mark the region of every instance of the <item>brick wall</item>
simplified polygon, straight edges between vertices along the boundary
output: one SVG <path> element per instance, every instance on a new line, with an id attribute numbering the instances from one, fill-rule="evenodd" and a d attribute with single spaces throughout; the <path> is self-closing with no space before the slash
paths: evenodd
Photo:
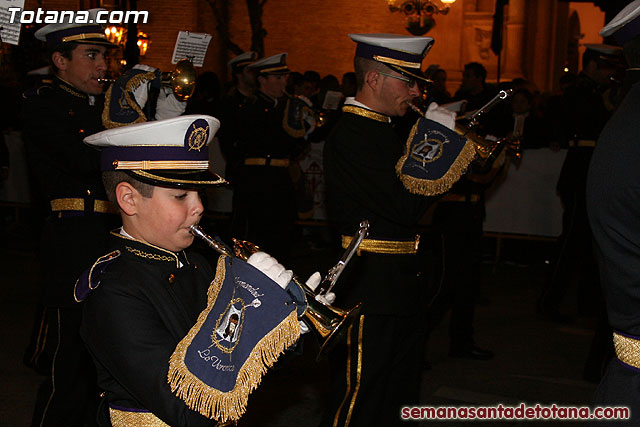
<path id="1" fill-rule="evenodd" d="M 405 29 L 405 16 L 401 13 L 390 13 L 386 0 L 351 1 L 339 0 L 308 0 L 301 2 L 293 2 L 286 0 L 268 0 L 264 10 L 264 25 L 268 33 L 265 40 L 265 55 L 271 55 L 280 52 L 289 52 L 288 62 L 291 69 L 297 71 L 316 70 L 322 75 L 331 73 L 340 78 L 343 73 L 352 70 L 352 60 L 356 45 L 348 37 L 348 33 L 387 33 L 408 34 Z M 462 5 L 456 5 L 447 16 L 436 16 L 436 27 L 426 34 L 436 39 L 436 44 L 424 63 L 425 67 L 431 63 L 436 63 L 453 71 L 459 69 L 459 57 L 460 31 L 450 26 L 451 22 L 462 21 Z M 246 14 L 245 2 L 235 1 L 232 13 L 235 32 L 244 45 L 249 45 L 249 35 L 242 27 L 249 28 L 238 17 Z M 438 40 L 445 35 L 449 41 Z"/>
<path id="2" fill-rule="evenodd" d="M 371 32 L 408 34 L 405 28 L 406 17 L 400 12 L 390 13 L 387 0 L 299 0 L 268 0 L 264 5 L 263 25 L 267 32 L 265 40 L 265 55 L 288 52 L 290 68 L 296 71 L 316 70 L 322 75 L 333 74 L 340 78 L 344 72 L 352 71 L 352 58 L 355 47 L 346 34 Z M 147 33 L 151 40 L 146 57 L 141 58 L 141 62 L 157 67 L 164 71 L 172 71 L 171 57 L 178 31 L 183 30 L 210 33 L 213 37 L 202 70 L 215 71 L 224 82 L 227 77 L 226 63 L 234 54 L 222 48 L 223 43 L 217 31 L 218 22 L 207 0 L 137 0 L 137 10 L 149 10 L 150 23 L 139 25 L 139 29 Z M 490 29 L 491 12 L 478 12 L 479 4 L 493 4 L 493 0 L 458 0 L 447 15 L 435 15 L 436 25 L 427 35 L 435 39 L 435 45 L 423 63 L 424 68 L 434 63 L 448 71 L 449 89 L 453 92 L 458 87 L 464 63 L 478 59 L 478 51 L 482 46 L 474 32 L 477 28 Z M 229 0 L 229 31 L 232 41 L 246 51 L 250 48 L 251 32 L 245 0 Z M 528 70 L 518 68 L 526 53 L 521 48 L 516 53 L 506 49 L 510 58 L 503 58 L 503 65 L 517 64 L 506 78 L 527 77 Z M 44 9 L 76 9 L 80 0 L 43 0 Z M 495 55 L 491 53 L 480 59 L 492 75 L 497 63 Z M 510 7 L 520 7 L 534 0 L 512 0 Z M 26 9 L 37 9 L 37 0 L 26 0 Z M 527 22 L 519 23 L 517 36 L 521 37 Z M 537 51 L 528 55 L 536 59 L 547 53 Z M 548 89 L 543 81 L 539 89 Z M 84 4 L 94 0 L 83 0 Z M 507 43 L 511 34 L 508 30 Z"/>
<path id="3" fill-rule="evenodd" d="M 316 70 L 322 75 L 331 73 L 340 78 L 342 74 L 352 69 L 352 60 L 355 44 L 347 37 L 347 33 L 383 32 L 406 34 L 404 14 L 389 12 L 386 0 L 351 1 L 341 0 L 307 0 L 296 2 L 289 0 L 268 0 L 264 6 L 263 24 L 268 33 L 265 39 L 265 56 L 288 51 L 290 68 L 297 71 Z M 169 71 L 174 68 L 170 61 L 178 31 L 187 30 L 212 34 L 212 38 L 203 69 L 215 71 L 224 81 L 227 72 L 226 61 L 234 55 L 221 49 L 222 43 L 216 29 L 217 23 L 210 5 L 206 0 L 159 1 L 137 0 L 137 10 L 148 10 L 150 16 L 148 24 L 138 24 L 139 29 L 148 34 L 151 40 L 147 53 L 141 62 L 157 67 L 164 71 Z M 448 16 L 437 16 L 437 25 L 428 35 L 436 38 L 436 44 L 424 64 L 437 63 L 450 70 L 450 78 L 455 79 L 460 67 L 460 32 L 451 22 L 462 22 L 462 5 L 455 5 Z M 244 49 L 249 49 L 251 44 L 251 30 L 245 1 L 235 0 L 230 2 L 230 17 L 229 26 L 232 41 Z M 48 10 L 77 9 L 78 0 L 45 0 L 42 7 Z M 37 0 L 26 0 L 25 9 L 37 9 Z"/>

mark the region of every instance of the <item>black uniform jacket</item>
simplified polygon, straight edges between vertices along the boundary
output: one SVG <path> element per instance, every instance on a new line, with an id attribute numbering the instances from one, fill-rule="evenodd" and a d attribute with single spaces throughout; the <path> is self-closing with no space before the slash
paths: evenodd
<path id="1" fill-rule="evenodd" d="M 100 156 L 99 151 L 83 143 L 85 137 L 103 130 L 101 118 L 104 99 L 102 95 L 91 97 L 55 76 L 51 85 L 43 86 L 33 93 L 26 94 L 23 106 L 23 131 L 30 165 L 38 186 L 47 201 L 58 198 L 81 197 L 92 196 L 106 201 L 106 196 L 102 185 L 100 173 Z"/>
<path id="2" fill-rule="evenodd" d="M 587 208 L 591 226 L 595 241 L 603 288 L 606 298 L 610 324 L 615 329 L 631 335 L 640 336 L 640 143 L 640 132 L 638 128 L 640 117 L 640 83 L 636 83 L 619 108 L 604 129 L 596 147 L 590 167 L 587 185 Z"/>
<path id="3" fill-rule="evenodd" d="M 57 77 L 51 83 L 25 95 L 22 114 L 24 138 L 33 189 L 41 203 L 48 209 L 51 201 L 57 199 L 79 199 L 84 201 L 85 211 L 77 211 L 65 217 L 57 215 L 50 217 L 44 227 L 41 242 L 41 254 L 42 270 L 46 276 L 42 285 L 44 305 L 54 307 L 74 307 L 72 292 L 76 278 L 97 258 L 105 252 L 107 231 L 120 223 L 117 215 L 93 212 L 94 200 L 108 200 L 101 181 L 100 158 L 99 151 L 83 143 L 83 138 L 103 130 L 101 119 L 103 96 L 88 96 Z"/>
<path id="4" fill-rule="evenodd" d="M 635 83 L 602 132 L 592 158 L 587 183 L 587 210 L 595 243 L 602 287 L 605 297 L 609 322 L 613 329 L 624 334 L 640 337 L 640 132 L 638 126 L 640 119 L 640 83 Z M 594 398 L 595 404 L 612 404 L 628 406 L 631 410 L 633 419 L 628 425 L 636 425 L 640 416 L 640 376 L 636 370 L 624 367 L 614 359 L 609 365 Z M 636 81 L 640 81 L 640 72 L 628 71 Z"/>
<path id="5" fill-rule="evenodd" d="M 254 102 L 254 96 L 247 97 L 236 88 L 221 100 L 222 106 L 220 113 L 221 127 L 217 135 L 220 141 L 221 151 L 225 158 L 226 162 L 225 178 L 233 184 L 233 175 L 236 169 L 242 165 L 244 159 L 242 139 L 241 141 L 243 116 L 248 104 Z"/>
<path id="6" fill-rule="evenodd" d="M 196 322 L 199 313 L 206 307 L 208 286 L 215 276 L 212 269 L 201 256 L 190 252 L 180 253 L 184 266 L 178 267 L 178 254 L 112 233 L 113 249 L 120 251 L 120 256 L 108 266 L 97 288 L 93 290 L 85 302 L 81 334 L 96 364 L 99 388 L 105 392 L 100 414 L 103 418 L 102 425 L 109 425 L 106 403 L 120 407 L 146 409 L 171 426 L 187 426 L 216 425 L 212 421 L 189 409 L 183 401 L 171 393 L 167 378 L 170 357 L 179 342 Z"/>
<path id="7" fill-rule="evenodd" d="M 387 121 L 380 121 L 351 113 L 345 111 L 326 141 L 324 153 L 324 168 L 330 217 L 342 235 L 353 235 L 362 220 L 367 219 L 370 223 L 369 238 L 391 240 L 414 240 L 418 231 L 418 222 L 435 199 L 411 194 L 396 176 L 395 165 L 403 153 L 403 143 Z M 363 301 L 363 313 L 411 315 L 420 307 L 412 303 L 421 291 L 419 276 L 420 266 L 415 255 L 376 254 L 363 252 L 360 256 L 353 258 L 345 271 L 346 277 L 341 278 L 340 296 L 345 298 L 344 306 Z"/>
<path id="8" fill-rule="evenodd" d="M 584 195 L 586 181 L 589 164 L 593 151 L 593 146 L 572 146 L 567 145 L 583 140 L 590 141 L 596 141 L 610 116 L 604 104 L 600 89 L 594 80 L 581 73 L 575 86 L 567 90 L 562 99 L 563 105 L 563 110 L 555 119 L 560 121 L 553 124 L 552 128 L 556 133 L 555 139 L 561 142 L 563 146 L 569 148 L 558 179 L 557 190 L 562 193 L 573 192 Z"/>
<path id="9" fill-rule="evenodd" d="M 303 139 L 291 137 L 283 128 L 283 121 L 286 99 L 276 100 L 266 95 L 262 91 L 257 91 L 254 99 L 249 99 L 241 106 L 238 121 L 239 131 L 241 135 L 241 140 L 238 144 L 244 158 L 261 158 L 270 157 L 276 159 L 287 159 L 300 153 Z"/>

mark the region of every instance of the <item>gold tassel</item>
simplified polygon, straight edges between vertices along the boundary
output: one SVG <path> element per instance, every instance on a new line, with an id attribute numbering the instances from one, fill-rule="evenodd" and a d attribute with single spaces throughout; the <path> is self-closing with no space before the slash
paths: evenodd
<path id="1" fill-rule="evenodd" d="M 295 344 L 300 336 L 300 328 L 296 310 L 292 311 L 283 321 L 258 342 L 239 371 L 234 389 L 228 392 L 222 392 L 205 384 L 188 370 L 184 363 L 185 354 L 192 341 L 203 325 L 214 304 L 225 277 L 225 256 L 221 256 L 218 261 L 216 275 L 208 290 L 208 307 L 200 314 L 196 324 L 177 346 L 170 359 L 170 365 L 168 373 L 168 379 L 172 392 L 185 401 L 188 407 L 211 419 L 215 419 L 222 422 L 238 420 L 245 413 L 249 395 L 260 384 L 262 377 L 275 362 L 285 349 Z"/>
<path id="2" fill-rule="evenodd" d="M 418 126 L 419 120 L 414 125 L 408 138 L 405 153 L 396 164 L 396 173 L 406 189 L 415 194 L 429 196 L 435 196 L 447 192 L 455 182 L 457 182 L 465 172 L 468 166 L 475 157 L 476 153 L 472 142 L 467 141 L 459 154 L 449 169 L 441 178 L 434 180 L 419 179 L 402 173 L 402 168 L 410 153 L 411 142 L 413 141 Z"/>

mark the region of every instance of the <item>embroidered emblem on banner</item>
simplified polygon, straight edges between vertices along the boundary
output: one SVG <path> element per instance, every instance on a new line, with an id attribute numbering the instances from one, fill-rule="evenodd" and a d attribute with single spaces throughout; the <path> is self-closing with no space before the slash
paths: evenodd
<path id="1" fill-rule="evenodd" d="M 423 139 L 412 149 L 411 156 L 413 159 L 420 163 L 421 162 L 424 168 L 426 163 L 430 163 L 436 161 L 442 156 L 444 144 L 448 144 L 450 141 L 444 134 L 438 131 L 433 131 L 430 135 L 427 131 L 423 135 Z"/>
<path id="2" fill-rule="evenodd" d="M 452 130 L 434 121 L 421 117 L 413 127 L 406 144 L 405 153 L 396 164 L 396 172 L 405 187 L 412 193 L 429 196 L 445 193 L 459 179 L 475 156 L 475 150 L 472 144 Z"/>
<path id="3" fill-rule="evenodd" d="M 219 349 L 225 353 L 231 353 L 234 349 L 237 343 L 242 330 L 244 307 L 244 301 L 240 298 L 235 298 L 230 301 L 226 310 L 220 316 L 216 324 L 215 332 L 212 336 L 212 342 Z"/>

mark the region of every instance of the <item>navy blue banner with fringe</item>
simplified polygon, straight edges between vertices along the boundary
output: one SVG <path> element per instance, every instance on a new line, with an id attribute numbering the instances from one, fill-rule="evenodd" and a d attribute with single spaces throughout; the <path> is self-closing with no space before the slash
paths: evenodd
<path id="1" fill-rule="evenodd" d="M 196 324 L 179 344 L 171 357 L 168 378 L 171 388 L 189 407 L 205 416 L 222 422 L 239 419 L 245 411 L 249 394 L 257 387 L 267 370 L 287 348 L 295 344 L 301 335 L 295 305 L 287 292 L 257 269 L 243 261 L 222 256 L 219 259 L 215 278 L 209 287 L 207 307 L 200 315 Z"/>
<path id="2" fill-rule="evenodd" d="M 468 166 L 475 156 L 475 150 L 472 143 L 468 142 L 465 137 L 459 135 L 454 131 L 432 120 L 422 117 L 414 124 L 406 145 L 405 152 L 396 165 L 396 172 L 405 187 L 412 193 L 429 196 L 441 194 L 449 190 L 454 183 L 465 173 Z"/>

